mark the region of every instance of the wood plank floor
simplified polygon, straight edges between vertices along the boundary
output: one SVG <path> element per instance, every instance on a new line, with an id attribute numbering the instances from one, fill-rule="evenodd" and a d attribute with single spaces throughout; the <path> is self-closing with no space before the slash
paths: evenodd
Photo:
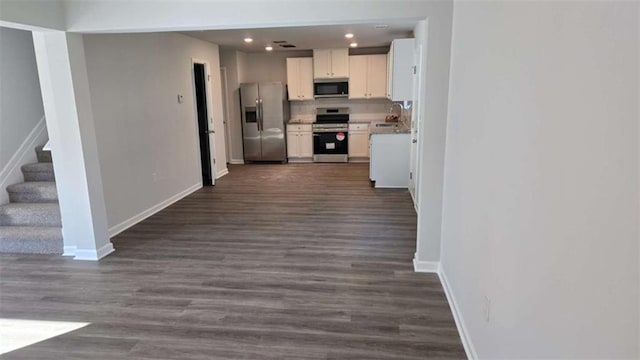
<path id="1" fill-rule="evenodd" d="M 464 358 L 464 352 L 442 288 L 436 275 L 414 273 L 411 261 L 415 250 L 416 218 L 408 191 L 370 188 L 367 164 L 236 165 L 212 188 L 204 188 L 114 238 L 116 252 L 99 262 L 75 261 L 58 256 L 0 255 L 0 317 L 12 318 L 91 322 L 87 327 L 4 355 L 3 359 L 392 359 Z"/>

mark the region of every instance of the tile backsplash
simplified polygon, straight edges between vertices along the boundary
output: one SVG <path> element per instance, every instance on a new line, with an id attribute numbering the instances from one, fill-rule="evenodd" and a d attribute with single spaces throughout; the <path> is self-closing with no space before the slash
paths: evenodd
<path id="1" fill-rule="evenodd" d="M 315 122 L 316 108 L 329 107 L 349 107 L 352 121 L 384 121 L 385 117 L 389 112 L 392 102 L 386 99 L 349 99 L 332 98 L 328 99 L 321 99 L 310 101 L 290 101 L 291 119 L 299 119 L 305 122 Z"/>

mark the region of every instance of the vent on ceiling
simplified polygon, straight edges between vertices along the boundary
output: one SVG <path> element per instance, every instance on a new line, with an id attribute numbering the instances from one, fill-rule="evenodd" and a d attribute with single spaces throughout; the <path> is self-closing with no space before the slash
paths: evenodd
<path id="1" fill-rule="evenodd" d="M 287 43 L 287 41 L 279 40 L 277 41 L 271 41 L 275 44 L 283 44 Z"/>
<path id="2" fill-rule="evenodd" d="M 297 45 L 289 44 L 281 44 L 278 46 L 285 48 L 295 48 L 296 46 Z"/>

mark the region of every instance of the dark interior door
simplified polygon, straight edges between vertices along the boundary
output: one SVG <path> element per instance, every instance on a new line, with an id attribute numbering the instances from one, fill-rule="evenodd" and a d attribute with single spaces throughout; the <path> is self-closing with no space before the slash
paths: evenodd
<path id="1" fill-rule="evenodd" d="M 209 137 L 208 118 L 206 100 L 206 76 L 204 64 L 194 64 L 194 72 L 198 125 L 201 159 L 203 186 L 209 186 L 213 185 L 212 171 L 210 159 L 210 146 Z"/>

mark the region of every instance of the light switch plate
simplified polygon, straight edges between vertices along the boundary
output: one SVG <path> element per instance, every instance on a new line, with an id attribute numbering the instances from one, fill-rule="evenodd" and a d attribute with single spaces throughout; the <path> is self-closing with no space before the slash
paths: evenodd
<path id="1" fill-rule="evenodd" d="M 178 94 L 177 97 L 178 103 L 183 103 L 184 100 L 183 95 Z"/>

